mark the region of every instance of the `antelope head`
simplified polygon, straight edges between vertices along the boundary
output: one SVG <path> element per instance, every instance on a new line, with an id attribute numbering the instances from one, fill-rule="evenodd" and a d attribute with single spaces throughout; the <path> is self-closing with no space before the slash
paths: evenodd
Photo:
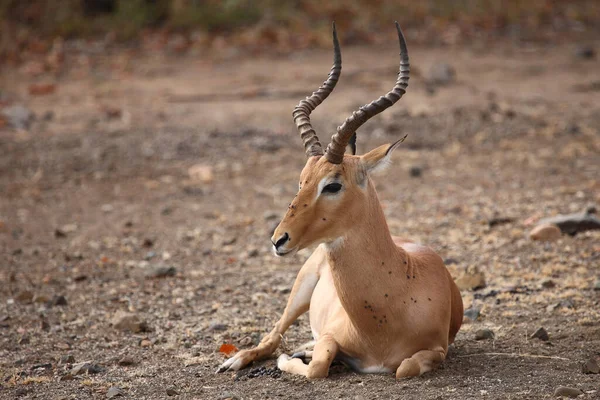
<path id="1" fill-rule="evenodd" d="M 383 145 L 361 156 L 355 155 L 356 130 L 368 120 L 396 103 L 407 90 L 409 75 L 409 62 L 407 49 L 404 37 L 397 21 L 396 25 L 400 46 L 400 66 L 397 80 L 393 89 L 385 95 L 374 101 L 361 107 L 345 120 L 332 137 L 331 142 L 324 151 L 310 121 L 309 115 L 333 91 L 341 72 L 341 53 L 334 24 L 333 29 L 334 63 L 327 79 L 319 89 L 296 106 L 293 112 L 294 121 L 303 141 L 308 160 L 300 176 L 298 192 L 271 238 L 276 256 L 292 254 L 315 243 L 333 243 L 349 231 L 356 219 L 370 209 L 369 203 L 378 200 L 370 178 L 370 173 L 385 166 L 388 162 L 392 153 L 405 138 L 391 144 Z M 349 146 L 352 154 L 344 154 Z"/>

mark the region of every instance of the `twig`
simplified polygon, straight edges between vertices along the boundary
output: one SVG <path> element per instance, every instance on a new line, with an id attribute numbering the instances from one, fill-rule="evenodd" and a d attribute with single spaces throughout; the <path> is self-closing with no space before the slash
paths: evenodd
<path id="1" fill-rule="evenodd" d="M 570 359 L 556 356 L 552 356 L 538 355 L 529 354 L 509 353 L 503 353 L 489 352 L 487 353 L 476 353 L 472 354 L 460 355 L 456 356 L 458 358 L 464 358 L 478 356 L 500 356 L 515 357 L 532 358 L 553 359 L 567 361 L 571 361 Z"/>

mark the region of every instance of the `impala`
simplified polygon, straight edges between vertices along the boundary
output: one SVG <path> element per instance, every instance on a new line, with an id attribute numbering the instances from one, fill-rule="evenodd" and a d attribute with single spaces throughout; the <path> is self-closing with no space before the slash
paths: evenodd
<path id="1" fill-rule="evenodd" d="M 273 249 L 277 256 L 288 256 L 309 246 L 319 244 L 299 272 L 282 316 L 270 333 L 254 348 L 240 351 L 221 365 L 218 371 L 239 370 L 255 360 L 266 358 L 276 350 L 284 333 L 300 315 L 310 310 L 310 325 L 315 341 L 314 350 L 305 352 L 299 357 L 280 355 L 277 364 L 281 370 L 305 376 L 310 379 L 327 377 L 331 362 L 336 359 L 362 373 L 395 372 L 397 378 L 417 376 L 433 369 L 445 359 L 448 347 L 453 341 L 462 323 L 463 307 L 460 292 L 440 257 L 430 248 L 391 235 L 370 174 L 388 164 L 392 153 L 404 139 L 377 148 L 361 156 L 355 155 L 355 131 L 370 118 L 396 103 L 407 90 L 409 75 L 409 63 L 406 43 L 400 27 L 396 24 L 400 47 L 400 66 L 397 81 L 392 91 L 356 111 L 339 127 L 324 152 L 308 116 L 333 91 L 341 72 L 341 53 L 334 24 L 333 30 L 334 62 L 328 78 L 318 90 L 301 102 L 293 111 L 293 118 L 303 141 L 308 160 L 300 176 L 298 192 L 272 237 Z M 348 145 L 352 150 L 352 155 L 344 154 Z M 301 358 L 311 359 L 307 365 Z"/>

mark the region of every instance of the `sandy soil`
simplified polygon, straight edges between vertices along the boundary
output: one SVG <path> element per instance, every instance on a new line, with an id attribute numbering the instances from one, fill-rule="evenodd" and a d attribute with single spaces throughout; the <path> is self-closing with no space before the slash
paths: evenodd
<path id="1" fill-rule="evenodd" d="M 260 362 L 237 374 L 213 374 L 225 357 L 217 350 L 225 342 L 244 349 L 258 342 L 280 316 L 296 273 L 311 251 L 304 251 L 290 259 L 278 259 L 270 254 L 269 236 L 296 190 L 297 177 L 306 159 L 290 117 L 293 106 L 325 79 L 331 56 L 326 52 L 302 52 L 286 58 L 237 59 L 234 53 L 220 59 L 139 57 L 124 52 L 120 57 L 96 57 L 94 63 L 76 63 L 61 75 L 32 78 L 21 70 L 3 72 L 1 80 L 4 103 L 22 103 L 37 116 L 28 129 L 0 128 L 0 398 L 65 399 L 106 398 L 115 386 L 128 398 L 243 399 L 339 399 L 550 399 L 559 385 L 582 389 L 584 399 L 600 398 L 600 376 L 582 373 L 582 363 L 600 355 L 600 278 L 600 232 L 587 232 L 546 244 L 529 240 L 530 223 L 541 217 L 579 211 L 600 201 L 600 105 L 598 101 L 599 61 L 576 58 L 574 44 L 558 46 L 512 47 L 499 45 L 486 49 L 410 49 L 413 72 L 408 93 L 398 106 L 369 122 L 358 134 L 359 153 L 408 134 L 405 146 L 394 155 L 394 165 L 375 179 L 392 233 L 428 244 L 443 256 L 455 278 L 478 269 L 485 275 L 486 288 L 462 291 L 465 307 L 481 310 L 478 320 L 464 324 L 442 368 L 423 377 L 398 382 L 390 375 L 359 375 L 337 364 L 328 379 L 312 382 L 297 376 L 250 372 L 257 367 L 275 368 L 275 359 Z M 311 118 L 324 140 L 355 107 L 379 96 L 393 84 L 397 62 L 396 48 L 344 48 L 344 70 L 337 90 Z M 287 332 L 282 350 L 289 352 L 311 338 L 306 315 Z M 147 325 L 136 334 L 113 327 L 118 310 L 132 312 Z M 430 81 L 429 67 L 445 62 L 453 66 L 457 77 L 443 86 Z M 34 80 L 56 81 L 56 91 L 46 96 L 29 96 L 28 87 Z M 72 365 L 87 361 L 99 367 L 77 376 Z M 495 339 L 475 341 L 475 331 L 486 328 L 494 331 Z M 176 268 L 162 278 L 150 277 L 160 265 Z M 541 326 L 550 334 L 548 342 L 530 337 Z M 187 169 L 200 163 L 200 176 L 191 177 Z"/>

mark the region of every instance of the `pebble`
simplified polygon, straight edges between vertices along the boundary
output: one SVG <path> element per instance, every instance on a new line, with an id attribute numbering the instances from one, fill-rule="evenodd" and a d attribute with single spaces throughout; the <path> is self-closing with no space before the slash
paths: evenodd
<path id="1" fill-rule="evenodd" d="M 239 398 L 239 397 L 229 392 L 224 392 L 219 396 L 219 400 L 238 400 Z"/>
<path id="2" fill-rule="evenodd" d="M 213 181 L 214 179 L 213 169 L 212 166 L 203 164 L 196 164 L 188 169 L 188 174 L 191 180 L 196 182 L 209 183 Z"/>
<path id="3" fill-rule="evenodd" d="M 600 291 L 600 279 L 597 279 L 594 284 L 593 289 L 596 291 Z"/>
<path id="4" fill-rule="evenodd" d="M 541 327 L 535 331 L 531 336 L 530 338 L 536 338 L 543 341 L 548 341 L 549 339 L 549 335 L 547 331 L 542 327 Z"/>
<path id="5" fill-rule="evenodd" d="M 456 72 L 454 68 L 449 64 L 444 62 L 434 64 L 429 68 L 428 77 L 428 81 L 435 84 L 440 85 L 446 85 L 453 82 L 456 77 Z"/>
<path id="6" fill-rule="evenodd" d="M 561 231 L 559 227 L 553 224 L 541 224 L 532 229 L 529 234 L 530 239 L 532 240 L 545 242 L 554 241 L 561 237 Z"/>
<path id="7" fill-rule="evenodd" d="M 104 371 L 104 368 L 97 364 L 94 364 L 88 361 L 86 362 L 82 362 L 74 365 L 70 372 L 70 374 L 74 376 L 84 374 L 96 374 Z"/>
<path id="8" fill-rule="evenodd" d="M 583 212 L 564 215 L 559 215 L 541 220 L 539 221 L 539 225 L 546 224 L 553 224 L 559 227 L 562 232 L 574 236 L 572 235 L 590 230 L 600 230 L 600 220 L 594 215 L 596 211 L 595 207 L 587 207 Z"/>
<path id="9" fill-rule="evenodd" d="M 409 175 L 412 177 L 416 178 L 421 176 L 422 174 L 422 168 L 418 166 L 411 166 L 409 170 Z"/>
<path id="10" fill-rule="evenodd" d="M 256 368 L 255 368 L 249 371 L 247 375 L 247 377 L 251 379 L 254 378 L 264 376 L 269 376 L 273 378 L 277 378 L 281 377 L 282 371 L 280 370 L 276 367 L 271 368 L 267 368 L 263 366 L 260 367 Z"/>
<path id="11" fill-rule="evenodd" d="M 207 329 L 207 331 L 211 332 L 216 331 L 223 331 L 227 330 L 228 326 L 225 324 L 216 322 L 212 322 Z"/>
<path id="12" fill-rule="evenodd" d="M 590 60 L 595 58 L 596 54 L 595 49 L 590 45 L 579 45 L 575 52 L 576 57 L 581 59 Z"/>
<path id="13" fill-rule="evenodd" d="M 560 397 L 577 398 L 578 396 L 583 394 L 584 393 L 580 389 L 562 386 L 559 386 L 554 392 L 554 396 L 556 397 Z"/>
<path id="14" fill-rule="evenodd" d="M 13 105 L 15 106 L 6 107 L 0 111 L 1 115 L 5 118 L 12 127 L 16 129 L 28 129 L 32 120 L 34 116 L 32 112 L 24 106 L 20 105 Z"/>
<path id="15" fill-rule="evenodd" d="M 479 340 L 494 339 L 495 335 L 493 331 L 489 329 L 480 329 L 475 332 L 475 340 Z"/>
<path id="16" fill-rule="evenodd" d="M 253 344 L 253 340 L 252 337 L 248 336 L 247 336 L 243 338 L 239 341 L 240 346 L 248 346 Z"/>
<path id="17" fill-rule="evenodd" d="M 175 396 L 179 395 L 179 392 L 174 388 L 167 388 L 166 390 L 166 394 L 169 396 Z"/>
<path id="18" fill-rule="evenodd" d="M 118 360 L 118 365 L 123 366 L 130 366 L 135 364 L 135 360 L 130 356 L 125 356 Z"/>
<path id="19" fill-rule="evenodd" d="M 67 306 L 68 304 L 68 302 L 65 296 L 61 295 L 54 295 L 50 303 L 52 307 L 53 306 Z"/>
<path id="20" fill-rule="evenodd" d="M 247 257 L 251 258 L 253 257 L 257 257 L 259 254 L 259 250 L 255 248 L 254 248 L 247 250 Z"/>
<path id="21" fill-rule="evenodd" d="M 122 390 L 118 387 L 114 386 L 108 390 L 106 394 L 106 398 L 111 399 L 117 397 L 125 396 Z"/>
<path id="22" fill-rule="evenodd" d="M 15 298 L 16 301 L 23 304 L 30 304 L 34 298 L 34 294 L 30 291 L 20 291 Z"/>
<path id="23" fill-rule="evenodd" d="M 467 269 L 462 276 L 459 277 L 456 281 L 457 286 L 462 290 L 474 290 L 486 287 L 485 275 L 477 267 L 473 267 Z"/>
<path id="24" fill-rule="evenodd" d="M 149 267 L 144 276 L 148 279 L 171 277 L 175 276 L 177 272 L 176 268 L 174 266 L 158 265 L 154 265 Z"/>
<path id="25" fill-rule="evenodd" d="M 113 316 L 112 324 L 114 328 L 123 331 L 130 331 L 136 333 L 147 331 L 148 327 L 145 321 L 141 320 L 138 315 L 122 311 L 118 311 L 114 317 Z"/>
<path id="26" fill-rule="evenodd" d="M 541 283 L 542 288 L 546 288 L 547 289 L 556 287 L 556 286 L 555 282 L 551 279 L 545 279 L 547 280 L 543 280 Z"/>
<path id="27" fill-rule="evenodd" d="M 140 341 L 140 347 L 147 348 L 152 346 L 152 341 L 147 338 L 145 338 Z"/>
<path id="28" fill-rule="evenodd" d="M 597 358 L 591 358 L 583 364 L 582 365 L 582 372 L 585 374 L 600 374 L 600 366 Z"/>
<path id="29" fill-rule="evenodd" d="M 70 364 L 71 364 L 75 363 L 75 359 L 73 355 L 70 354 L 61 356 L 59 361 L 59 365 Z"/>
<path id="30" fill-rule="evenodd" d="M 480 314 L 480 310 L 477 308 L 472 307 L 464 311 L 464 317 L 466 317 L 469 321 L 473 322 L 477 320 L 479 318 Z"/>

